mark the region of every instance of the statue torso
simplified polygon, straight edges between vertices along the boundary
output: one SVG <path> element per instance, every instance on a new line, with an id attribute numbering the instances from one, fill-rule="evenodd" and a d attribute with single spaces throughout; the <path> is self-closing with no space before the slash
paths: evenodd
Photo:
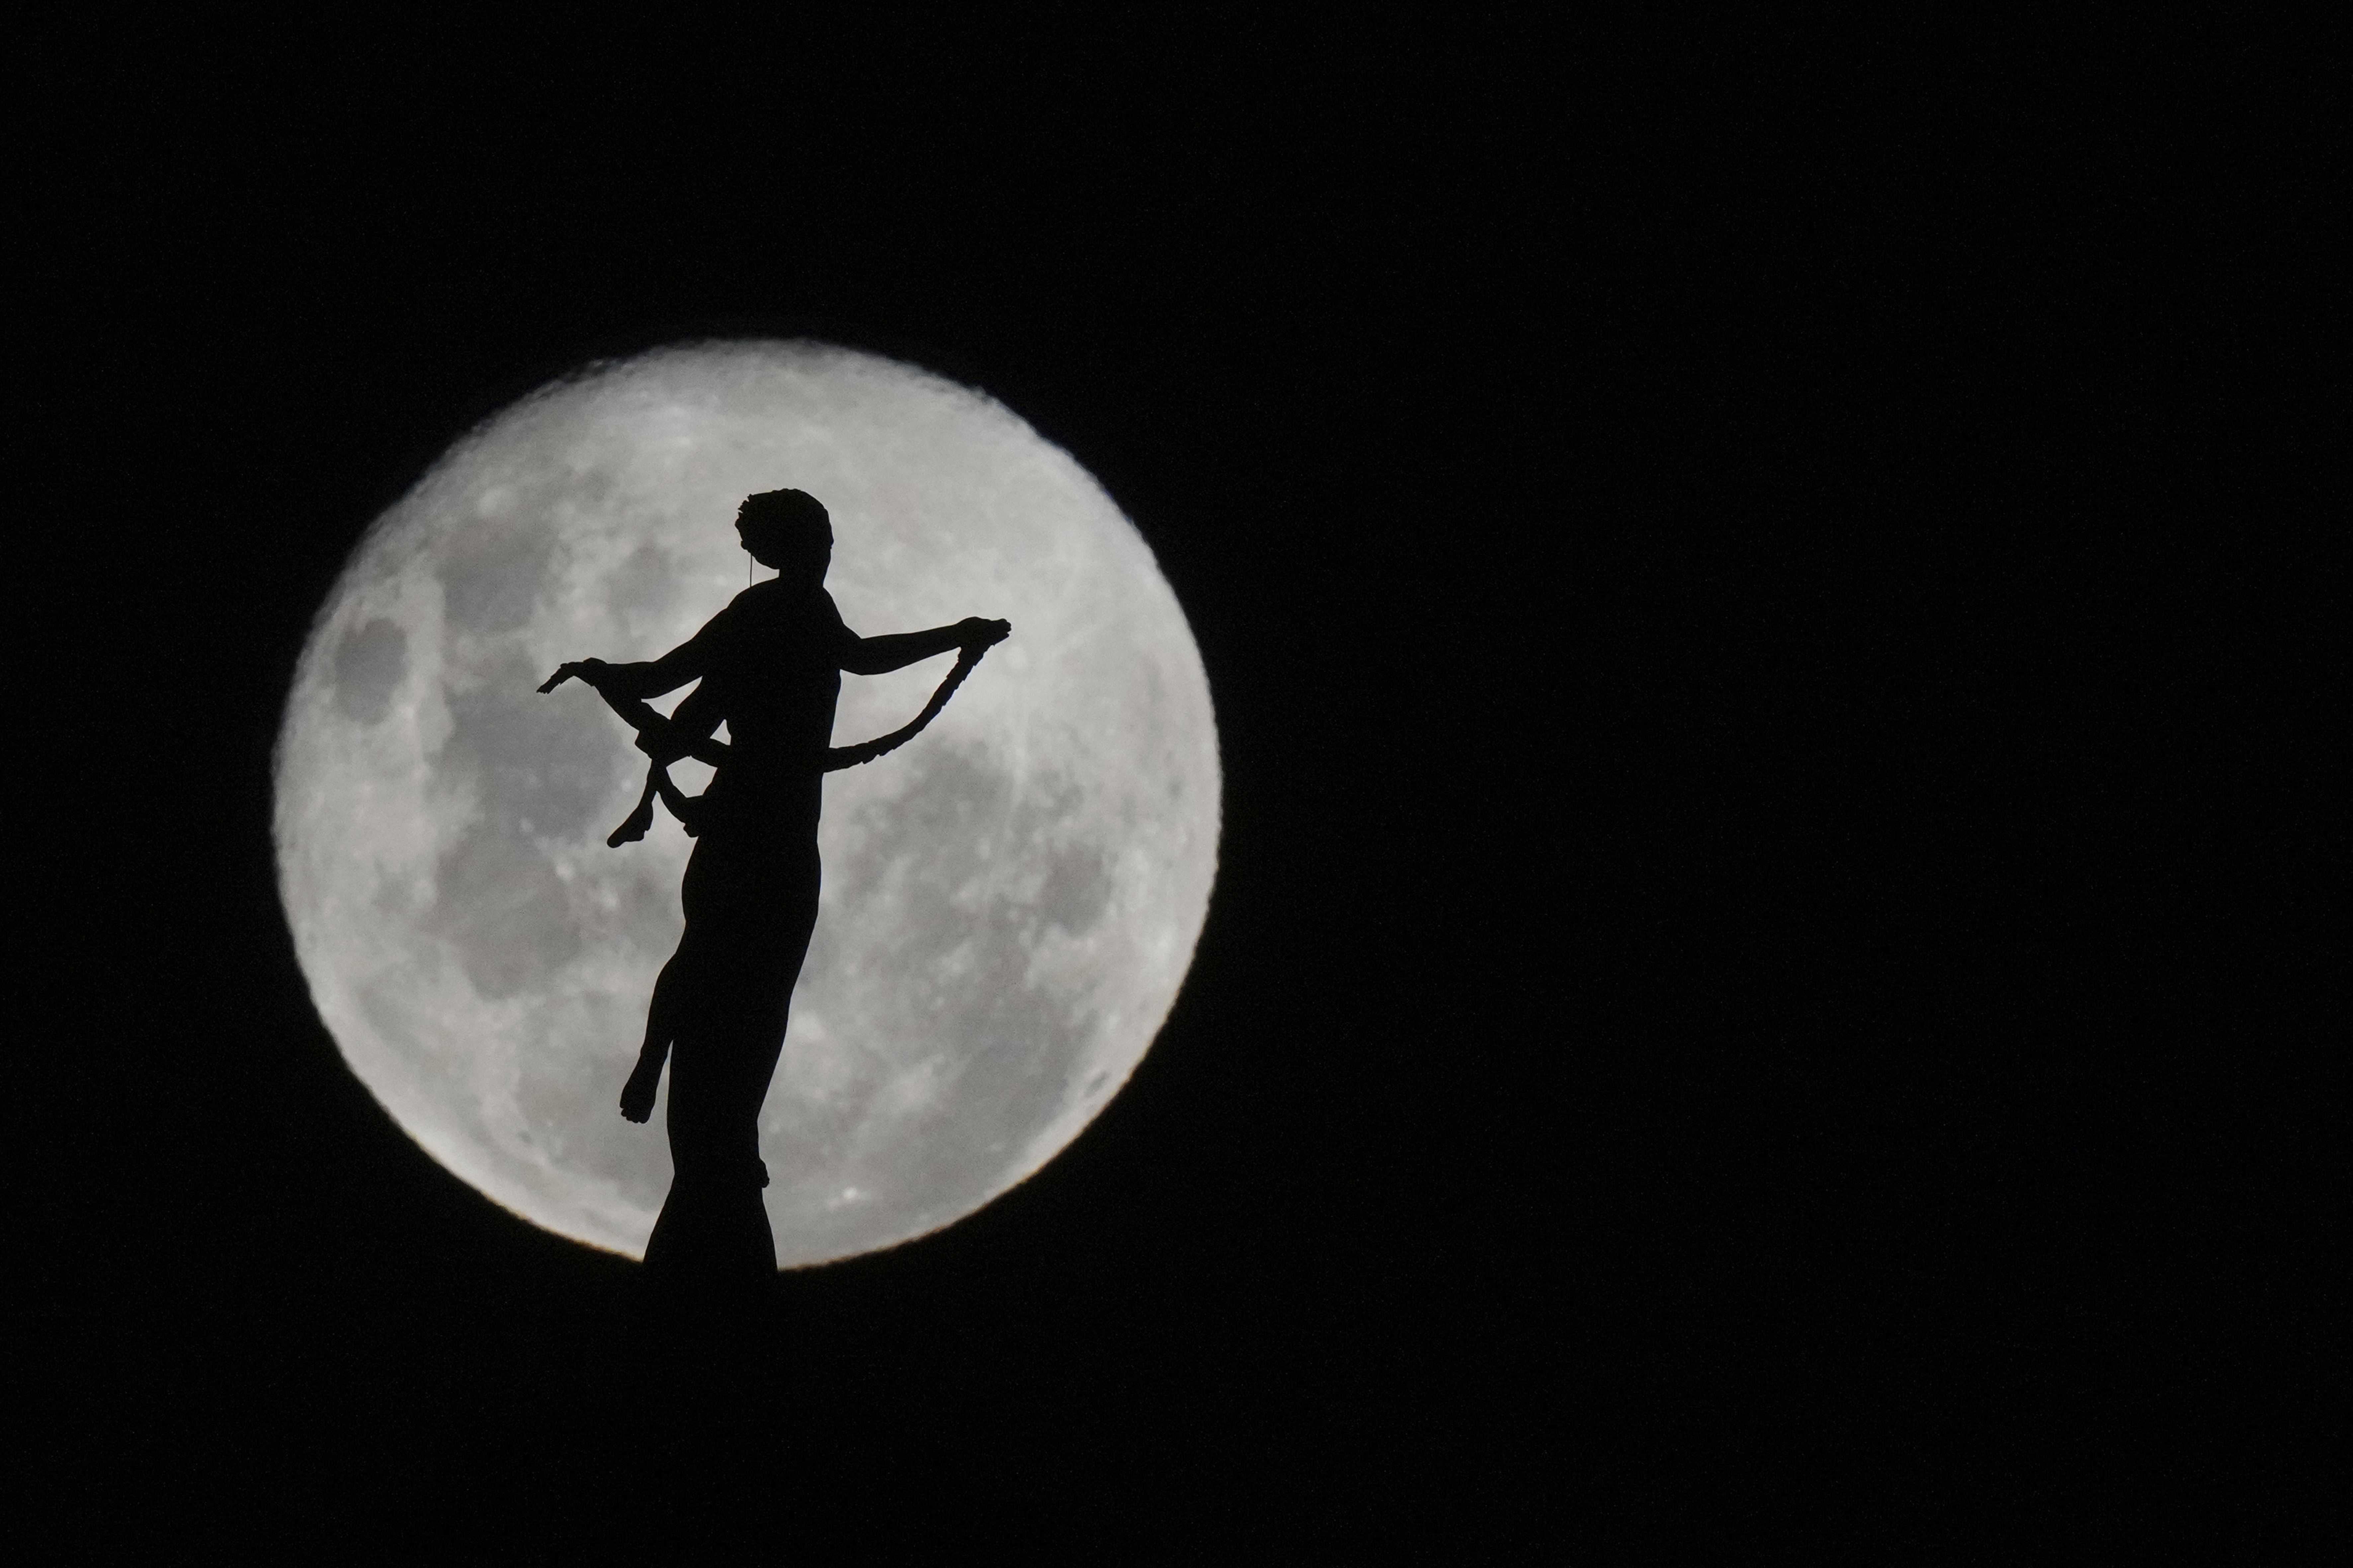
<path id="1" fill-rule="evenodd" d="M 807 814 L 813 830 L 825 752 L 829 742 L 840 685 L 840 659 L 857 637 L 844 625 L 829 595 L 820 588 L 795 592 L 773 583 L 756 584 L 737 596 L 710 625 L 716 645 L 704 679 L 728 728 L 732 756 L 712 785 L 712 793 L 750 805 L 747 795 L 759 797 L 763 816 L 777 811 L 793 819 Z"/>

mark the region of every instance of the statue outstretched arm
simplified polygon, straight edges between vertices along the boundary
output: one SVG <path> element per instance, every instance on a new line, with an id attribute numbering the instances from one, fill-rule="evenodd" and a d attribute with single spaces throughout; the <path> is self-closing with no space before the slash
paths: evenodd
<path id="1" fill-rule="evenodd" d="M 847 647 L 840 658 L 839 668 L 850 674 L 871 675 L 887 673 L 952 649 L 976 652 L 1004 639 L 1010 632 L 1008 621 L 969 617 L 959 623 L 922 631 L 860 638 Z"/>
<path id="2" fill-rule="evenodd" d="M 691 638 L 655 660 L 615 665 L 595 658 L 565 662 L 537 689 L 546 693 L 568 679 L 579 678 L 610 700 L 643 700 L 661 695 L 704 676 L 712 665 L 714 649 L 711 626 L 707 625 Z"/>
<path id="3" fill-rule="evenodd" d="M 650 827 L 656 798 L 662 800 L 693 835 L 700 812 L 695 803 L 678 790 L 666 771 L 669 763 L 689 756 L 716 766 L 727 761 L 731 748 L 712 737 L 723 715 L 710 683 L 688 696 L 670 717 L 660 714 L 645 700 L 705 676 L 712 663 L 712 646 L 708 625 L 697 636 L 656 661 L 616 666 L 594 658 L 563 664 L 538 689 L 544 694 L 575 677 L 594 688 L 616 713 L 636 731 L 636 745 L 651 759 L 645 788 L 634 811 L 607 839 L 612 847 L 641 838 Z"/>
<path id="4" fill-rule="evenodd" d="M 899 730 L 855 746 L 830 748 L 824 753 L 821 771 L 833 772 L 871 762 L 899 748 L 926 728 L 980 659 L 987 644 L 963 647 L 956 661 L 917 718 Z"/>

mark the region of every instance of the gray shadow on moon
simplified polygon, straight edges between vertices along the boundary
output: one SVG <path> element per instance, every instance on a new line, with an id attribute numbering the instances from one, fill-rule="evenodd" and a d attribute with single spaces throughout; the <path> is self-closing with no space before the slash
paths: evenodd
<path id="1" fill-rule="evenodd" d="M 370 621 L 346 637 L 337 649 L 335 664 L 335 701 L 343 717 L 362 725 L 375 724 L 386 715 L 393 697 L 406 673 L 406 635 L 392 622 L 381 618 Z"/>
<path id="2" fill-rule="evenodd" d="M 1016 626 L 927 733 L 894 756 L 828 780 L 823 909 L 762 1123 L 779 1263 L 817 1263 L 908 1240 L 966 1215 L 1050 1160 L 1125 1082 L 1173 1002 L 1206 913 L 1218 837 L 1219 763 L 1207 686 L 1189 628 L 1140 538 L 1084 471 L 996 403 L 910 367 L 818 344 L 726 343 L 657 353 L 543 389 L 460 442 L 364 540 L 322 614 L 298 672 L 278 753 L 277 827 L 282 895 L 311 993 L 347 1060 L 401 1126 L 454 1173 L 537 1225 L 636 1256 L 670 1179 L 661 1131 L 623 1122 L 613 1103 L 632 1060 L 653 975 L 678 939 L 678 883 L 690 846 L 671 823 L 619 852 L 601 841 L 635 797 L 641 761 L 602 708 L 533 689 L 562 658 L 648 658 L 682 640 L 744 583 L 729 521 L 741 495 L 790 482 L 828 500 L 839 540 L 831 585 L 850 626 L 866 634 L 1001 614 Z M 940 670 L 845 681 L 838 742 L 892 729 L 917 709 Z"/>

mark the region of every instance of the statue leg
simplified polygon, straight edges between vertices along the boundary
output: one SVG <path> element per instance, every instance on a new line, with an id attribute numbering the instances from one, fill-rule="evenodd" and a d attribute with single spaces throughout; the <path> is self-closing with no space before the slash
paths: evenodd
<path id="1" fill-rule="evenodd" d="M 646 1253 L 649 1270 L 665 1277 L 746 1285 L 772 1277 L 776 1264 L 762 1193 L 768 1177 L 759 1153 L 758 1116 L 781 1052 L 791 992 L 804 958 L 817 913 L 814 863 L 806 878 L 793 877 L 758 918 L 737 926 L 749 939 L 701 949 L 686 982 L 663 1001 L 672 1026 L 668 1124 L 674 1167 L 673 1185 Z"/>
<path id="2" fill-rule="evenodd" d="M 677 999 L 688 984 L 681 976 L 691 966 L 689 945 L 685 940 L 658 976 L 649 1003 L 646 1032 L 638 1060 L 621 1095 L 619 1104 L 625 1119 L 640 1124 L 650 1119 L 664 1064 L 676 1033 Z"/>

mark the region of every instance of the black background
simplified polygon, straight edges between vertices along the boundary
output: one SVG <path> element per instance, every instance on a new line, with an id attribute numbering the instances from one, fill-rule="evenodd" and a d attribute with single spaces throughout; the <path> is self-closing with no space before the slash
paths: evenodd
<path id="1" fill-rule="evenodd" d="M 834 1530 L 971 1531 L 1113 1550 L 1347 1552 L 1388 1540 L 1609 1560 L 1638 1538 L 1785 1532 L 1869 1557 L 2141 1535 L 2294 1555 L 2329 1499 L 2319 1300 L 2325 1104 L 2292 1000 L 2318 970 L 2316 765 L 2290 692 L 2319 689 L 2327 551 L 2312 465 L 2342 420 L 2341 193 L 2296 44 L 2215 31 L 2121 44 L 2038 36 L 1560 37 L 1507 20 L 1296 32 L 1241 20 L 1085 30 L 1070 17 L 1023 31 L 881 23 L 857 40 L 647 26 L 561 47 L 449 33 L 229 36 L 185 26 L 44 44 L 26 131 L 29 451 L 16 549 L 37 795 L 19 824 L 44 877 L 25 1040 L 21 1379 L 49 1515 L 85 1531 L 321 1535 L 361 1554 L 433 1554 L 491 1518 L 531 1556 L 683 1518 L 712 1543 L 740 1511 L 782 1552 Z M 665 1364 L 631 1340 L 631 1266 L 534 1231 L 446 1175 L 374 1106 L 311 1013 L 274 893 L 269 755 L 307 624 L 362 529 L 471 424 L 579 363 L 687 338 L 809 335 L 903 357 L 991 391 L 1095 474 L 1145 534 L 1195 626 L 1218 707 L 1227 787 L 1220 877 L 1191 981 L 1130 1088 L 1039 1176 L 944 1235 L 786 1280 L 767 1363 L 738 1399 L 647 1392 Z"/>

